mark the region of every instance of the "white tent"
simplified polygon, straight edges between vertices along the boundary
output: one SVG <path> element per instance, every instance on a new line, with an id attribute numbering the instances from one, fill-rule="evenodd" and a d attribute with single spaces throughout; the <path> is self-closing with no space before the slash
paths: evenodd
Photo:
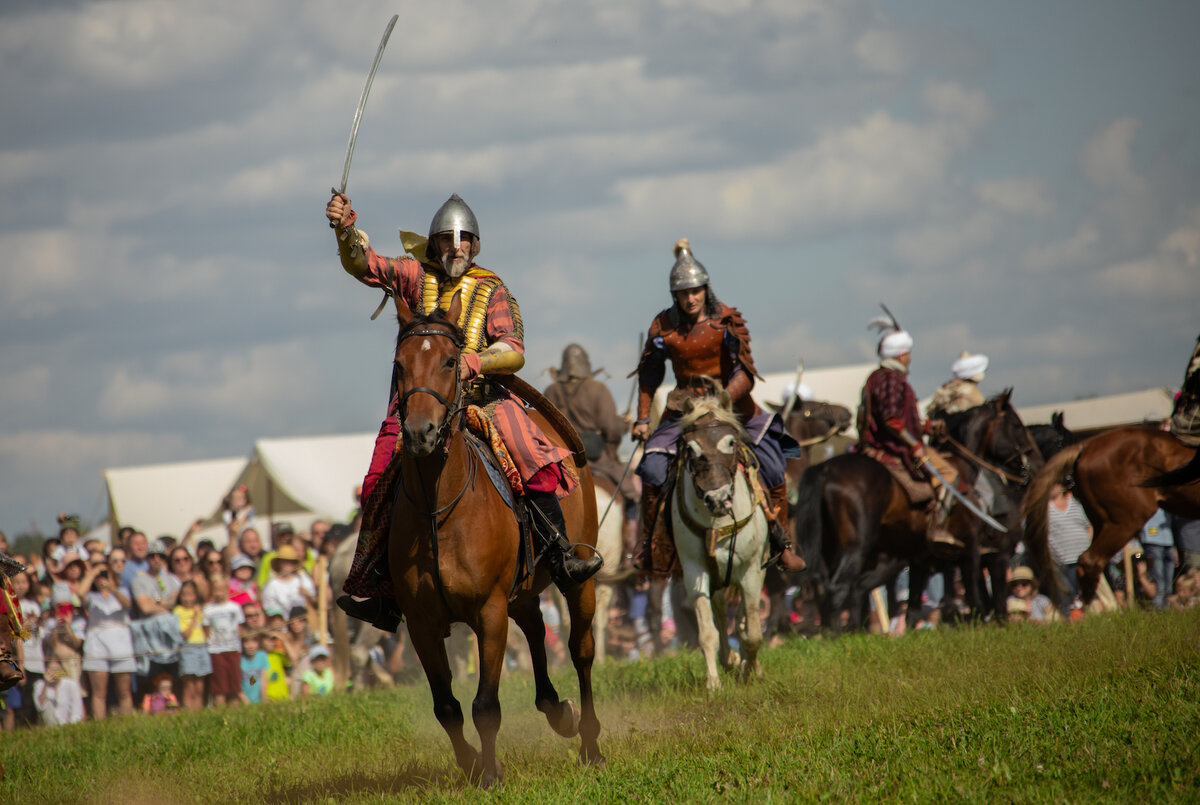
<path id="1" fill-rule="evenodd" d="M 119 526 L 129 525 L 143 532 L 152 540 L 165 533 L 179 538 L 195 520 L 209 514 L 225 496 L 246 464 L 245 458 L 222 459 L 108 469 L 103 472 L 109 497 L 109 521 Z"/>
<path id="2" fill-rule="evenodd" d="M 1025 424 L 1039 424 L 1050 423 L 1053 412 L 1062 411 L 1064 415 L 1064 425 L 1073 432 L 1082 433 L 1102 430 L 1125 425 L 1162 421 L 1170 417 L 1174 404 L 1172 391 L 1166 388 L 1155 388 L 1146 390 L 1071 401 L 1050 405 L 1026 406 L 1017 410 Z"/>
<path id="3" fill-rule="evenodd" d="M 348 435 L 258 440 L 249 461 L 242 464 L 242 470 L 228 485 L 244 484 L 258 516 L 256 527 L 264 536 L 268 535 L 270 522 L 288 521 L 297 529 L 305 529 L 312 520 L 321 518 L 344 522 L 357 504 L 353 491 L 361 482 L 369 465 L 374 445 L 375 433 L 361 433 Z M 207 524 L 220 524 L 221 510 L 219 505 L 208 509 L 212 514 Z"/>

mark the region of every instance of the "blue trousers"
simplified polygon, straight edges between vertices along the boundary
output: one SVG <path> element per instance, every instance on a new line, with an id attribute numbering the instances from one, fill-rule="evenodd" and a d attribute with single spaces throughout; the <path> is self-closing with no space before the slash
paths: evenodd
<path id="1" fill-rule="evenodd" d="M 799 445 L 785 432 L 781 418 L 773 412 L 761 412 L 744 424 L 751 439 L 751 447 L 760 465 L 759 476 L 763 485 L 768 489 L 784 483 L 787 457 L 798 457 L 800 453 Z M 665 484 L 671 464 L 675 459 L 681 429 L 678 416 L 663 419 L 647 441 L 643 458 L 636 471 L 644 482 L 660 487 Z"/>

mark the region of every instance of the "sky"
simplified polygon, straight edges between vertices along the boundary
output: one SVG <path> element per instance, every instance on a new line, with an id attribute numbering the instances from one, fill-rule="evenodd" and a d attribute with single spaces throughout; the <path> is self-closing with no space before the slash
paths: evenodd
<path id="1" fill-rule="evenodd" d="M 424 233 L 435 210 L 453 192 L 470 203 L 482 227 L 481 264 L 501 274 L 521 306 L 526 328 L 526 379 L 542 387 L 566 343 L 582 343 L 623 407 L 640 334 L 665 305 L 673 242 L 687 236 L 720 298 L 746 314 L 760 372 L 872 361 L 875 343 L 866 326 L 884 301 L 916 339 L 911 379 L 919 396 L 932 393 L 962 349 L 990 356 L 985 392 L 1011 387 L 1019 407 L 1178 384 L 1200 327 L 1200 5 L 1186 2 L 810 2 L 806 0 L 519 0 L 408 2 L 46 0 L 3 4 L 0 27 L 0 531 L 52 530 L 57 511 L 104 518 L 104 468 L 249 455 L 255 439 L 375 431 L 384 412 L 395 331 L 391 317 L 368 320 L 380 297 L 342 272 L 322 210 L 340 176 L 353 113 L 387 18 L 400 14 L 364 112 L 347 192 L 378 251 L 400 255 L 397 227 Z"/>

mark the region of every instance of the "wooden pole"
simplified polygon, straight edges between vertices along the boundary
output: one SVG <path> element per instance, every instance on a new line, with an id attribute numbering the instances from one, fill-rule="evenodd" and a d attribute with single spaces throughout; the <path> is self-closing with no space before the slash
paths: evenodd
<path id="1" fill-rule="evenodd" d="M 1126 594 L 1127 595 L 1126 604 L 1126 608 L 1133 608 L 1134 604 L 1135 589 L 1133 571 L 1133 560 L 1134 550 L 1131 544 L 1127 543 L 1124 547 L 1124 563 Z"/>
<path id="2" fill-rule="evenodd" d="M 886 635 L 890 633 L 890 622 L 885 595 L 884 594 L 885 586 L 880 586 L 873 589 L 871 595 L 875 605 L 875 609 L 876 613 L 882 633 Z"/>
<path id="3" fill-rule="evenodd" d="M 313 572 L 316 577 L 317 595 L 317 623 L 315 633 L 319 645 L 328 645 L 328 615 L 329 577 L 326 556 L 318 556 L 314 565 Z"/>

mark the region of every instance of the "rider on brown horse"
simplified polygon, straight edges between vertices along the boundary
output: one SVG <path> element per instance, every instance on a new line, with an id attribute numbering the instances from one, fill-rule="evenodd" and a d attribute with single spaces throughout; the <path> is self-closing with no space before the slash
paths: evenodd
<path id="1" fill-rule="evenodd" d="M 859 451 L 883 463 L 901 485 L 913 506 L 929 504 L 931 508 L 927 536 L 933 542 L 957 548 L 964 547 L 945 527 L 952 498 L 931 475 L 922 471 L 925 461 L 931 462 L 949 483 L 956 483 L 958 472 L 935 451 L 927 448 L 920 438 L 924 430 L 919 414 L 916 395 L 907 379 L 913 344 L 912 336 L 892 320 L 879 318 L 872 321 L 871 326 L 880 328 L 882 336 L 877 347 L 881 365 L 868 378 L 862 392 L 862 402 L 858 413 Z"/>
<path id="2" fill-rule="evenodd" d="M 413 257 L 387 258 L 373 251 L 366 234 L 354 226 L 357 216 L 345 194 L 333 194 L 325 213 L 335 231 L 343 269 L 362 283 L 403 299 L 410 309 L 422 315 L 449 308 L 455 294 L 460 293 L 461 315 L 457 323 L 466 338 L 459 372 L 468 385 L 465 401 L 485 407 L 520 473 L 528 502 L 538 511 L 531 519 L 554 582 L 564 590 L 585 581 L 603 565 L 600 556 L 578 559 L 570 553 L 559 497 L 567 495 L 578 483 L 560 464 L 571 452 L 552 444 L 530 419 L 521 403 L 487 376 L 516 373 L 524 364 L 523 326 L 518 305 L 498 276 L 473 262 L 480 251 L 480 229 L 472 210 L 455 194 L 434 213 L 425 244 L 412 246 Z M 350 615 L 392 632 L 398 627 L 400 614 L 392 600 L 376 597 L 378 583 L 388 570 L 380 555 L 386 544 L 387 529 L 364 525 L 345 592 L 368 598 L 360 601 L 344 594 L 337 602 Z M 387 416 L 378 434 L 370 467 L 362 487 L 364 510 L 390 510 L 370 496 L 398 448 L 399 402 L 392 382 Z"/>
<path id="3" fill-rule="evenodd" d="M 787 538 L 787 493 L 784 464 L 789 453 L 799 456 L 798 446 L 786 433 L 779 415 L 762 411 L 749 395 L 757 375 L 750 351 L 750 336 L 741 312 L 720 302 L 712 291 L 708 273 L 692 253 L 686 238 L 675 245 L 676 260 L 670 272 L 670 289 L 675 303 L 653 319 L 636 372 L 639 382 L 637 417 L 632 436 L 646 442 L 645 453 L 637 471 L 642 479 L 642 545 L 635 566 L 652 570 L 651 549 L 655 524 L 660 512 L 662 495 L 680 435 L 679 420 L 685 398 L 712 394 L 712 380 L 729 393 L 734 409 L 749 435 L 759 464 L 759 477 L 767 488 L 775 518 L 770 531 L 772 550 L 786 570 L 801 570 L 805 561 L 795 554 Z M 649 420 L 653 396 L 665 377 L 665 363 L 671 361 L 677 388 L 669 395 L 660 423 L 650 435 Z"/>

